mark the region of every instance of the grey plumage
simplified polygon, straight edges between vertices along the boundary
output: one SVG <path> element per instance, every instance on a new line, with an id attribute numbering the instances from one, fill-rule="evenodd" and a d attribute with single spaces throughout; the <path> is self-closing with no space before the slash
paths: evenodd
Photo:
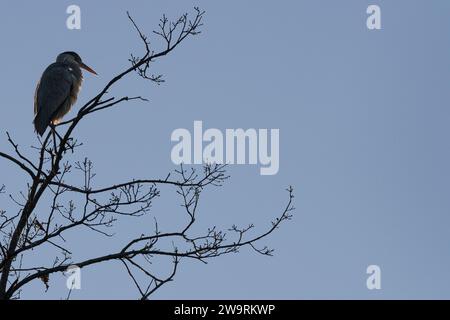
<path id="1" fill-rule="evenodd" d="M 95 74 L 95 72 L 84 64 L 78 54 L 71 52 L 65 52 L 58 56 L 56 62 L 50 65 L 44 72 L 36 88 L 34 103 L 34 114 L 35 112 L 34 125 L 37 133 L 42 136 L 50 124 L 56 125 L 70 110 L 75 103 L 82 84 L 83 78 L 81 67 Z"/>

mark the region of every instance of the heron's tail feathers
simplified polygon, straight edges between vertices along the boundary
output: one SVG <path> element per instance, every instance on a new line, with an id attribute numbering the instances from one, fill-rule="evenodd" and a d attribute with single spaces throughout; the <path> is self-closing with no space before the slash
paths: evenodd
<path id="1" fill-rule="evenodd" d="M 33 122 L 34 123 L 35 131 L 42 137 L 44 134 L 48 126 L 45 122 L 40 119 L 39 114 L 40 113 L 38 113 L 35 118 Z"/>

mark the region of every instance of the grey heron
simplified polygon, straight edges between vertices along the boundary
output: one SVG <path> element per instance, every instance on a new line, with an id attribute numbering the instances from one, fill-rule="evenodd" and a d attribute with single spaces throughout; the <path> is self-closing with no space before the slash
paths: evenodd
<path id="1" fill-rule="evenodd" d="M 36 89 L 34 101 L 34 114 L 35 112 L 34 124 L 36 132 L 41 136 L 44 134 L 48 126 L 54 126 L 58 124 L 65 115 L 69 112 L 76 101 L 83 79 L 81 68 L 96 75 L 95 71 L 85 64 L 77 53 L 71 51 L 62 53 L 57 57 L 56 62 L 48 66 L 42 75 Z"/>

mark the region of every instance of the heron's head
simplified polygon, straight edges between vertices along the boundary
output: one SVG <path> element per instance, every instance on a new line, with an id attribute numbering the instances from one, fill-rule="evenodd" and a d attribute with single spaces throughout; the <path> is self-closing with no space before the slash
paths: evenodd
<path id="1" fill-rule="evenodd" d="M 80 67 L 87 71 L 96 75 L 98 74 L 91 68 L 85 64 L 83 62 L 81 58 L 76 52 L 69 51 L 59 54 L 56 61 L 58 62 L 65 63 L 69 62 L 78 64 Z"/>

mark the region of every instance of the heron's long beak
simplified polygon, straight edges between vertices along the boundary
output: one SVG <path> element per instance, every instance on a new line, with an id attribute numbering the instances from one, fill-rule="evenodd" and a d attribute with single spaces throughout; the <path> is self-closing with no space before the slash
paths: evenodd
<path id="1" fill-rule="evenodd" d="M 89 72 L 94 74 L 97 75 L 98 75 L 93 69 L 83 63 L 81 63 L 80 66 L 82 68 Z"/>

